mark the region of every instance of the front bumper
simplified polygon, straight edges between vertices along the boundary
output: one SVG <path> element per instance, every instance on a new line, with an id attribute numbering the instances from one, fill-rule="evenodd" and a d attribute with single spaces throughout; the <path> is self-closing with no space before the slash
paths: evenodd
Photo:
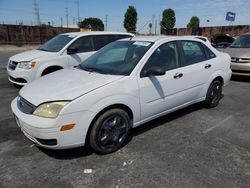
<path id="1" fill-rule="evenodd" d="M 231 67 L 233 75 L 239 75 L 246 76 L 250 76 L 250 63 L 231 63 Z"/>
<path id="2" fill-rule="evenodd" d="M 20 128 L 26 137 L 38 145 L 46 148 L 53 149 L 63 149 L 72 148 L 84 145 L 88 129 L 91 122 L 95 115 L 95 113 L 88 111 L 84 111 L 68 114 L 60 115 L 55 119 L 44 118 L 28 114 L 22 113 L 17 107 L 17 97 L 11 102 L 11 107 L 17 123 Z M 76 124 L 74 128 L 66 131 L 59 131 L 63 125 L 72 124 L 72 123 Z"/>
<path id="3" fill-rule="evenodd" d="M 21 69 L 17 67 L 16 68 L 15 70 L 12 70 L 7 67 L 7 71 L 9 78 L 8 78 L 10 82 L 11 82 L 18 85 L 24 85 L 29 82 L 33 80 L 33 69 L 25 70 L 26 69 Z"/>

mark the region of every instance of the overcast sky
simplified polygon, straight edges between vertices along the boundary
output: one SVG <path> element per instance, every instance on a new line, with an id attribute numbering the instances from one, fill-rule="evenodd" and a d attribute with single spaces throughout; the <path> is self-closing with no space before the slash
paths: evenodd
<path id="1" fill-rule="evenodd" d="M 105 22 L 105 15 L 108 15 L 108 31 L 124 31 L 123 24 L 124 14 L 129 5 L 133 6 L 137 9 L 138 19 L 137 30 L 144 32 L 148 32 L 148 24 L 154 15 L 155 20 L 159 21 L 162 15 L 162 11 L 167 8 L 171 8 L 175 10 L 176 16 L 176 27 L 186 27 L 187 24 L 192 16 L 198 16 L 200 19 L 200 26 L 207 26 L 228 25 L 229 23 L 225 21 L 226 12 L 231 11 L 236 13 L 236 20 L 233 25 L 240 25 L 245 24 L 250 25 L 250 4 L 249 0 L 79 0 L 80 4 L 80 16 L 83 20 L 86 17 L 98 17 Z M 66 23 L 65 9 L 68 8 L 69 16 L 69 25 L 72 25 L 74 20 L 77 18 L 77 0 L 36 0 L 39 4 L 41 21 L 44 23 L 53 22 L 54 26 L 61 26 L 61 16 L 63 19 L 64 26 Z M 17 22 L 22 22 L 26 25 L 35 24 L 36 21 L 34 11 L 34 0 L 0 0 L 0 22 L 14 24 Z M 206 21 L 210 19 L 210 23 Z"/>

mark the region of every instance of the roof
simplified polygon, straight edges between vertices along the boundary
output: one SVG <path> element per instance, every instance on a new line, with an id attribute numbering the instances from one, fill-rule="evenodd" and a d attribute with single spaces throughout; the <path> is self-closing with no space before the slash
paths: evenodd
<path id="1" fill-rule="evenodd" d="M 168 39 L 175 40 L 182 39 L 197 40 L 201 40 L 196 38 L 198 36 L 179 36 L 163 35 L 158 35 L 156 36 L 136 36 L 131 39 L 131 40 L 136 41 L 140 41 L 155 42 Z"/>
<path id="2" fill-rule="evenodd" d="M 122 35 L 127 34 L 133 36 L 134 36 L 133 34 L 124 32 L 115 32 L 99 31 L 93 31 L 89 32 L 75 32 L 63 33 L 62 35 L 78 36 L 93 35 L 99 35 L 103 34 L 110 35 L 112 34 L 117 35 L 124 34 Z"/>

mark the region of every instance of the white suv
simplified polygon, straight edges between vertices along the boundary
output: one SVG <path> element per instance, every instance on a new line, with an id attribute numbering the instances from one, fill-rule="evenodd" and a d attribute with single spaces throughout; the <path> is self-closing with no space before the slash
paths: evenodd
<path id="1" fill-rule="evenodd" d="M 95 52 L 107 44 L 116 40 L 124 38 L 133 37 L 134 35 L 129 33 L 111 32 L 78 32 L 76 33 L 67 33 L 58 35 L 47 42 L 36 50 L 29 51 L 18 54 L 10 57 L 7 67 L 7 71 L 9 76 L 9 81 L 13 83 L 16 86 L 20 86 L 24 85 L 29 82 L 49 73 L 59 70 L 59 69 L 70 68 L 79 64 L 90 56 Z"/>
<path id="2" fill-rule="evenodd" d="M 18 125 L 26 136 L 31 140 L 41 146 L 53 149 L 58 149 L 76 147 L 89 143 L 99 153 L 110 153 L 122 146 L 128 136 L 130 129 L 163 115 L 203 100 L 208 108 L 217 106 L 222 96 L 222 86 L 228 84 L 232 73 L 230 67 L 230 56 L 215 49 L 206 43 L 193 37 L 136 37 L 131 39 L 125 39 L 108 44 L 77 67 L 67 70 L 63 70 L 50 74 L 27 85 L 20 90 L 18 97 L 13 100 L 11 106 Z"/>

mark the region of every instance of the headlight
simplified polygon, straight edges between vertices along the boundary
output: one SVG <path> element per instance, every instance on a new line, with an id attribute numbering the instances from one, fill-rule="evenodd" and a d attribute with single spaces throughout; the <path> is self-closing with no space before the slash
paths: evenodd
<path id="1" fill-rule="evenodd" d="M 51 118 L 56 118 L 64 106 L 70 102 L 68 101 L 59 101 L 57 102 L 51 102 L 42 104 L 36 108 L 36 109 L 33 113 L 34 115 L 42 117 Z"/>
<path id="2" fill-rule="evenodd" d="M 35 67 L 36 62 L 34 61 L 21 61 L 23 62 L 19 62 L 19 68 L 26 69 L 30 69 Z"/>

